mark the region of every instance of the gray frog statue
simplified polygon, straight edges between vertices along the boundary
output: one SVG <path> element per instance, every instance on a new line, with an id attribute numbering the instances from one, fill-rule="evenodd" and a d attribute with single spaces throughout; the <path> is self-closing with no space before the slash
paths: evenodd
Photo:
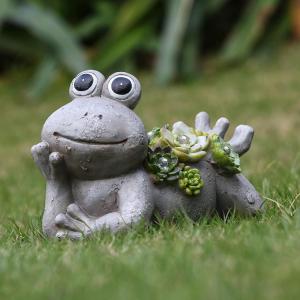
<path id="1" fill-rule="evenodd" d="M 225 173 L 215 162 L 218 156 L 204 150 L 210 137 L 223 138 L 229 126 L 228 119 L 220 118 L 212 129 L 208 115 L 202 111 L 196 117 L 194 133 L 197 137 L 190 149 L 190 157 L 183 144 L 189 139 L 193 139 L 193 135 L 179 135 L 176 140 L 183 143 L 172 150 L 172 143 L 160 145 L 166 155 L 159 158 L 162 165 L 158 183 L 153 181 L 152 171 L 145 167 L 145 162 L 149 156 L 149 138 L 142 122 L 133 111 L 141 96 L 141 87 L 139 82 L 133 75 L 123 72 L 115 73 L 106 79 L 99 71 L 87 70 L 77 75 L 70 84 L 69 93 L 72 101 L 57 110 L 46 120 L 41 133 L 41 142 L 30 149 L 34 160 L 46 180 L 46 196 L 42 224 L 44 233 L 49 237 L 79 239 L 104 229 L 116 232 L 143 221 L 151 221 L 156 214 L 163 218 L 171 218 L 180 211 L 195 221 L 203 217 L 210 216 L 216 212 L 223 214 L 233 210 L 242 215 L 252 215 L 262 210 L 262 200 L 250 182 L 239 172 Z M 241 155 L 250 148 L 254 129 L 245 125 L 239 125 L 232 138 L 223 149 Z M 164 163 L 168 162 L 166 157 L 170 157 L 173 165 L 170 179 L 164 171 Z M 177 164 L 178 156 L 173 154 L 182 151 L 184 161 L 190 161 L 192 166 L 187 167 L 181 163 Z M 181 122 L 176 122 L 172 128 L 178 131 L 192 130 Z M 171 131 L 166 127 L 156 131 L 158 137 L 162 131 L 168 135 Z M 198 176 L 198 181 L 193 179 L 193 175 Z M 190 179 L 191 187 L 186 186 Z M 182 178 L 183 174 L 187 174 L 187 178 Z M 197 188 L 193 190 L 193 181 Z M 165 141 L 173 138 L 169 136 Z"/>

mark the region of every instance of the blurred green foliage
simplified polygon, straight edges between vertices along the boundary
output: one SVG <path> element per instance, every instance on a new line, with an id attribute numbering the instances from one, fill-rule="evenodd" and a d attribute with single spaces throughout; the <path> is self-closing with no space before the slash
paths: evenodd
<path id="1" fill-rule="evenodd" d="M 286 39 L 291 31 L 291 23 L 289 19 L 288 0 L 156 0 L 99 1 L 93 0 L 84 2 L 77 0 L 71 2 L 56 0 L 51 1 L 41 0 L 0 0 L 0 53 L 1 57 L 0 70 L 5 71 L 16 65 L 35 66 L 31 93 L 37 95 L 50 83 L 59 68 L 74 74 L 90 65 L 104 72 L 123 69 L 131 71 L 137 68 L 154 70 L 158 83 L 166 84 L 176 79 L 190 79 L 199 73 L 200 67 L 207 57 L 213 57 L 217 67 L 224 66 L 242 61 L 250 55 L 261 49 L 265 51 L 272 51 Z"/>

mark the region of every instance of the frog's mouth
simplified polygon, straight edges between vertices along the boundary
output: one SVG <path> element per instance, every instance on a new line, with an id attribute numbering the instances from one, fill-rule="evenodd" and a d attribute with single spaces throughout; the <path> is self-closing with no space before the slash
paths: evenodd
<path id="1" fill-rule="evenodd" d="M 83 144 L 94 145 L 114 145 L 123 144 L 127 142 L 128 138 L 122 140 L 116 141 L 99 141 L 91 139 L 88 139 L 76 138 L 66 135 L 61 134 L 57 132 L 54 132 L 53 135 L 57 138 L 61 138 L 74 142 Z"/>

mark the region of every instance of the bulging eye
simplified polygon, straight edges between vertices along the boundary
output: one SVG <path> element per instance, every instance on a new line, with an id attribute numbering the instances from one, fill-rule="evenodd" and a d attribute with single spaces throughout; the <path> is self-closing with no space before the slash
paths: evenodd
<path id="1" fill-rule="evenodd" d="M 134 83 L 132 79 L 130 77 L 126 76 L 117 76 L 113 78 L 109 81 L 108 88 L 112 96 L 116 97 L 114 98 L 122 99 L 126 98 L 132 92 L 134 88 Z"/>
<path id="2" fill-rule="evenodd" d="M 85 96 L 91 94 L 94 90 L 97 85 L 97 77 L 92 73 L 82 72 L 75 77 L 72 83 L 73 91 L 74 94 L 80 96 Z"/>
<path id="3" fill-rule="evenodd" d="M 105 79 L 103 75 L 99 72 L 94 70 L 88 70 L 80 73 L 75 77 L 71 83 L 69 92 L 72 99 L 73 98 L 84 96 L 86 97 L 89 96 L 100 96 L 101 90 Z"/>
<path id="4" fill-rule="evenodd" d="M 78 91 L 85 91 L 87 90 L 93 85 L 94 79 L 92 75 L 87 73 L 84 73 L 76 78 L 74 82 L 74 88 Z"/>
<path id="5" fill-rule="evenodd" d="M 132 75 L 128 73 L 122 72 L 118 72 L 111 75 L 105 82 L 103 86 L 102 93 L 103 96 L 120 102 L 126 106 L 132 109 L 136 106 L 140 98 L 141 94 L 141 87 L 140 83 L 137 78 Z"/>

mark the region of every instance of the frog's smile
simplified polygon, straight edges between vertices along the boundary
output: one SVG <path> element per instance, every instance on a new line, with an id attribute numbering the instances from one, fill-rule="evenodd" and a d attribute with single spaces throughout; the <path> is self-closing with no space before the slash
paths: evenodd
<path id="1" fill-rule="evenodd" d="M 61 138 L 74 142 L 83 144 L 96 145 L 113 145 L 122 144 L 126 143 L 128 139 L 127 138 L 122 140 L 116 141 L 108 141 L 102 142 L 104 141 L 99 141 L 91 139 L 74 138 L 70 136 L 61 134 L 57 132 L 55 132 L 52 134 L 56 137 Z"/>

